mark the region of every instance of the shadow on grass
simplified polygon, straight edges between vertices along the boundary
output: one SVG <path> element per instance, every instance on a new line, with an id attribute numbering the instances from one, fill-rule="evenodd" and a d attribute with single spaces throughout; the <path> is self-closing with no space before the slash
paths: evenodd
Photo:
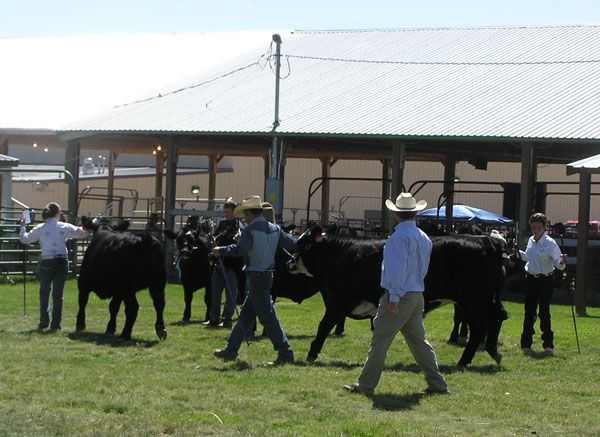
<path id="1" fill-rule="evenodd" d="M 588 318 L 593 319 L 600 318 L 600 316 L 596 316 L 587 314 L 580 316 L 579 315 L 575 317 L 582 318 Z"/>
<path id="2" fill-rule="evenodd" d="M 537 360 L 552 359 L 557 358 L 552 354 L 550 354 L 544 351 L 532 351 L 524 356 L 527 358 Z"/>
<path id="3" fill-rule="evenodd" d="M 293 340 L 307 340 L 314 339 L 315 335 L 301 334 L 286 334 L 287 338 Z"/>
<path id="4" fill-rule="evenodd" d="M 213 367 L 210 369 L 219 372 L 240 371 L 244 371 L 251 370 L 252 366 L 249 362 L 242 360 L 236 360 L 229 363 L 222 367 Z"/>
<path id="5" fill-rule="evenodd" d="M 70 340 L 90 343 L 94 343 L 101 346 L 122 347 L 142 346 L 146 348 L 151 348 L 160 342 L 157 340 L 137 340 L 133 339 L 129 340 L 125 340 L 114 335 L 103 333 L 81 332 L 72 332 L 67 335 Z"/>
<path id="6" fill-rule="evenodd" d="M 315 361 L 311 362 L 307 361 L 297 360 L 293 365 L 304 367 L 308 366 L 315 367 L 330 367 L 346 369 L 353 369 L 362 367 L 364 363 L 360 362 L 351 363 L 353 362 L 335 361 Z"/>
<path id="7" fill-rule="evenodd" d="M 480 366 L 474 365 L 470 365 L 465 369 L 456 365 L 440 365 L 439 367 L 440 371 L 444 374 L 471 372 L 485 374 L 493 374 L 501 372 L 502 368 L 494 363 L 489 365 Z M 401 372 L 417 373 L 418 374 L 422 373 L 422 371 L 416 363 L 407 364 L 399 363 L 398 363 L 384 367 L 387 370 Z"/>
<path id="8" fill-rule="evenodd" d="M 39 329 L 33 328 L 35 329 L 29 329 L 26 331 L 22 331 L 21 334 L 30 335 L 55 335 L 60 334 L 60 330 L 43 329 Z"/>
<path id="9" fill-rule="evenodd" d="M 189 321 L 180 320 L 180 321 L 169 323 L 168 326 L 179 326 L 198 325 L 199 325 L 205 322 L 202 321 L 200 320 L 192 320 L 194 321 L 187 320 Z"/>
<path id="10" fill-rule="evenodd" d="M 416 405 L 420 403 L 422 396 L 417 393 L 402 395 L 391 393 L 384 393 L 380 394 L 375 394 L 368 396 L 373 402 L 373 408 L 378 410 L 389 411 L 396 411 L 411 410 Z"/>

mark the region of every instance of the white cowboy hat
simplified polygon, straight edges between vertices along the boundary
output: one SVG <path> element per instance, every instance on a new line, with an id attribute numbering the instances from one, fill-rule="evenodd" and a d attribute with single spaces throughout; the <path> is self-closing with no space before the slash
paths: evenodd
<path id="1" fill-rule="evenodd" d="M 264 208 L 260 196 L 250 196 L 242 199 L 242 204 L 237 206 L 234 210 L 234 215 L 237 217 L 242 217 L 245 210 L 252 209 L 258 209 L 263 210 Z"/>
<path id="2" fill-rule="evenodd" d="M 413 196 L 409 193 L 400 193 L 396 199 L 395 203 L 388 198 L 385 203 L 387 208 L 393 211 L 400 212 L 413 212 L 420 211 L 426 208 L 427 204 L 426 200 L 421 200 L 416 202 Z"/>

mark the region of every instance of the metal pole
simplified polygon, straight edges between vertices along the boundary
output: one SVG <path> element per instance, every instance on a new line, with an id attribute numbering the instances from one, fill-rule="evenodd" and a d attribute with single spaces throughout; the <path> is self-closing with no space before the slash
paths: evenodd
<path id="1" fill-rule="evenodd" d="M 276 60 L 276 68 L 275 75 L 276 73 L 275 92 L 275 108 L 274 121 L 272 130 L 275 131 L 279 124 L 279 103 L 280 81 L 280 69 L 281 65 L 280 61 L 281 53 L 281 45 L 282 41 L 280 35 L 274 34 L 272 38 L 276 45 L 275 62 Z"/>
<path id="2" fill-rule="evenodd" d="M 274 118 L 271 132 L 273 136 L 270 152 L 269 174 L 266 183 L 265 200 L 271 202 L 274 208 L 275 216 L 279 219 L 281 218 L 283 205 L 282 200 L 283 185 L 281 177 L 281 169 L 283 161 L 283 147 L 276 134 L 277 127 L 280 125 L 279 112 L 280 79 L 281 63 L 281 45 L 282 41 L 280 35 L 274 34 L 271 38 L 275 44 L 275 76 L 276 74 L 275 87 Z"/>

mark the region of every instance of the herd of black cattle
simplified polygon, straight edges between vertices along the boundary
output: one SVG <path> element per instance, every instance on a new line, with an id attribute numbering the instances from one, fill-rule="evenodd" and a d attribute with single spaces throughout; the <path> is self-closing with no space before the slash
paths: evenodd
<path id="1" fill-rule="evenodd" d="M 374 317 L 383 289 L 379 286 L 384 240 L 363 240 L 347 238 L 323 232 L 320 226 L 314 225 L 298 239 L 298 253 L 293 255 L 278 249 L 272 291 L 273 299 L 284 297 L 298 303 L 320 292 L 325 305 L 325 311 L 307 357 L 308 362 L 316 360 L 327 337 L 336 325 L 335 334 L 343 334 L 345 318 L 363 319 Z M 459 311 L 454 323 L 464 322 L 469 328 L 469 338 L 458 364 L 461 368 L 470 364 L 480 344 L 485 341 L 485 349 L 498 364 L 502 358 L 496 347 L 502 322 L 508 317 L 499 298 L 508 272 L 523 275 L 522 265 L 506 255 L 503 241 L 491 236 L 454 235 L 432 236 L 433 246 L 429 270 L 425 280 L 425 313 L 445 303 L 452 302 Z M 93 236 L 84 256 L 79 277 L 79 307 L 76 330 L 85 330 L 85 310 L 90 292 L 94 292 L 102 299 L 111 299 L 109 306 L 110 316 L 106 333 L 116 333 L 116 316 L 123 301 L 125 308 L 125 324 L 120 336 L 129 340 L 138 312 L 137 291 L 148 288 L 156 311 L 155 329 L 159 338 L 165 339 L 167 334 L 163 317 L 167 276 L 162 242 L 147 233 L 139 235 L 126 231 L 128 223 L 117 226 L 97 224 L 82 216 L 82 224 L 93 231 Z M 191 319 L 192 298 L 195 291 L 205 288 L 206 319 L 210 305 L 210 232 L 203 225 L 193 229 L 182 228 L 178 233 L 165 231 L 166 237 L 175 240 L 185 300 L 184 321 Z M 244 282 L 240 264 L 238 297 L 243 300 Z"/>

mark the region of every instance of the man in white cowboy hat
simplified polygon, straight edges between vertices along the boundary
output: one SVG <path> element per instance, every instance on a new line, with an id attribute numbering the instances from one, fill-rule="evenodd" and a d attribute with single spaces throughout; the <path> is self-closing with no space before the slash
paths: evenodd
<path id="1" fill-rule="evenodd" d="M 435 352 L 425 338 L 423 320 L 424 298 L 423 300 L 424 278 L 428 269 L 432 247 L 432 243 L 428 236 L 416 226 L 415 220 L 417 212 L 423 210 L 427 204 L 423 199 L 417 203 L 411 193 L 401 193 L 397 198 L 395 203 L 386 199 L 386 207 L 395 212 L 396 224 L 394 232 L 385 244 L 381 272 L 381 287 L 386 290 L 379 302 L 379 307 L 373 323 L 374 327 L 370 349 L 365 363 L 357 382 L 343 387 L 348 391 L 354 393 L 372 394 L 379 382 L 382 373 L 387 352 L 395 336 L 401 331 L 417 363 L 424 372 L 428 387 L 420 394 L 448 394 L 447 384 L 438 367 Z"/>
<path id="2" fill-rule="evenodd" d="M 263 216 L 264 207 L 259 196 L 251 196 L 243 199 L 242 204 L 236 207 L 234 212 L 237 217 L 244 217 L 247 225 L 243 230 L 237 243 L 222 247 L 216 247 L 211 250 L 215 256 L 243 256 L 245 261 L 246 285 L 246 297 L 242 305 L 238 321 L 234 327 L 229 337 L 225 348 L 215 350 L 214 355 L 226 361 L 236 360 L 241 343 L 253 329 L 257 315 L 278 354 L 277 359 L 269 364 L 277 365 L 294 362 L 293 352 L 277 317 L 270 294 L 275 264 L 275 253 L 279 245 L 288 250 L 296 250 L 296 241 L 278 226 L 267 221 Z"/>

